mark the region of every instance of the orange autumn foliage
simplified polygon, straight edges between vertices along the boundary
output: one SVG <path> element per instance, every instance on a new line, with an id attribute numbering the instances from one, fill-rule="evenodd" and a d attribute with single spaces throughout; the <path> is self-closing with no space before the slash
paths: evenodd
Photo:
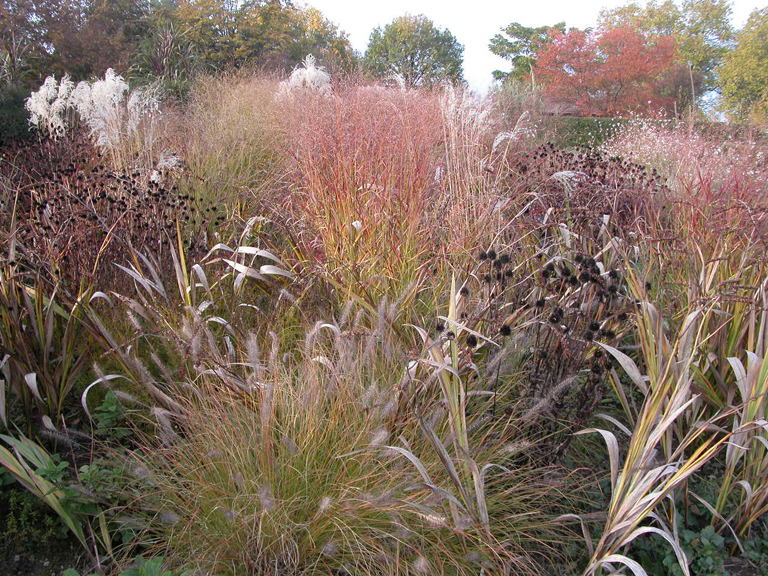
<path id="1" fill-rule="evenodd" d="M 650 36 L 631 26 L 592 32 L 573 29 L 566 33 L 556 30 L 552 31 L 551 40 L 539 53 L 534 71 L 536 80 L 543 85 L 545 93 L 552 101 L 583 115 L 609 116 L 640 112 L 648 113 L 671 109 L 675 102 L 668 89 L 669 78 L 679 63 L 678 53 L 673 36 Z"/>

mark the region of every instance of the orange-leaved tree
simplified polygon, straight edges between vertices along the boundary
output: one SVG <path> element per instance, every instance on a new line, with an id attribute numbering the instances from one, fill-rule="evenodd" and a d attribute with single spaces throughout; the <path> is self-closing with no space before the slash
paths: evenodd
<path id="1" fill-rule="evenodd" d="M 576 113 L 602 116 L 654 112 L 672 109 L 675 100 L 668 90 L 668 78 L 678 64 L 678 53 L 673 36 L 654 36 L 645 34 L 633 25 L 596 31 L 570 30 L 566 33 L 554 29 L 550 42 L 544 45 L 538 56 L 534 72 L 549 98 Z"/>

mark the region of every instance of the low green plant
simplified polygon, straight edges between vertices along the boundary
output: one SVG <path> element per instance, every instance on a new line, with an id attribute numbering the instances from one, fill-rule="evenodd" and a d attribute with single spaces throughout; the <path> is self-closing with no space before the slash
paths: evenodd
<path id="1" fill-rule="evenodd" d="M 768 576 L 768 527 L 764 521 L 761 521 L 757 527 L 753 530 L 751 539 L 742 542 L 744 549 L 741 556 L 750 563 L 751 566 L 759 576 Z"/>
<path id="2" fill-rule="evenodd" d="M 166 570 L 163 568 L 164 560 L 162 557 L 154 558 L 148 560 L 143 558 L 143 556 L 137 556 L 134 560 L 131 567 L 119 572 L 117 576 L 185 576 L 192 571 L 180 571 Z M 79 572 L 71 568 L 64 571 L 63 576 L 80 576 Z M 88 576 L 99 576 L 96 574 L 92 574 Z"/>
<path id="3" fill-rule="evenodd" d="M 685 529 L 678 531 L 679 542 L 686 556 L 690 561 L 690 573 L 699 576 L 721 576 L 726 573 L 725 568 L 725 560 L 729 557 L 724 537 L 717 533 L 712 526 L 710 525 L 698 531 Z M 653 539 L 646 538 L 635 540 L 632 547 L 632 553 L 643 566 L 647 573 L 656 576 L 683 576 L 685 572 L 681 568 L 677 557 L 669 547 L 659 547 Z"/>
<path id="4" fill-rule="evenodd" d="M 0 444 L 0 463 L 23 487 L 46 503 L 59 517 L 68 530 L 75 536 L 90 557 L 94 554 L 96 544 L 100 545 L 112 556 L 112 541 L 108 529 L 106 517 L 98 502 L 85 493 L 65 484 L 64 479 L 67 473 L 68 462 L 62 461 L 58 454 L 50 454 L 40 445 L 21 435 L 14 437 L 0 435 L 0 439 L 11 448 L 11 450 Z"/>
<path id="5" fill-rule="evenodd" d="M 117 397 L 113 390 L 109 390 L 104 399 L 100 405 L 93 410 L 93 418 L 96 425 L 95 434 L 100 438 L 119 440 L 131 435 L 132 431 L 130 427 L 126 426 L 126 410 Z"/>
<path id="6" fill-rule="evenodd" d="M 0 541 L 5 546 L 18 547 L 26 551 L 31 551 L 35 548 L 41 546 L 47 547 L 68 536 L 68 530 L 59 517 L 50 510 L 41 500 L 25 490 L 14 488 L 5 488 L 0 493 L 0 508 L 3 512 L 0 522 Z"/>

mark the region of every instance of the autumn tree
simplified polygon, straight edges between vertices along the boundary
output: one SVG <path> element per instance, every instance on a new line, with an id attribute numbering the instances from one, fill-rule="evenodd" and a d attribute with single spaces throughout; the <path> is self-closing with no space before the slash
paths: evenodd
<path id="1" fill-rule="evenodd" d="M 26 0 L 22 2 L 11 0 L 0 0 L 0 29 L 4 53 L 9 55 L 12 66 L 24 65 L 29 84 L 35 84 L 50 73 L 60 76 L 67 72 L 75 81 L 103 74 L 107 67 L 112 67 L 124 74 L 132 56 L 148 28 L 149 0 Z"/>
<path id="2" fill-rule="evenodd" d="M 515 22 L 502 29 L 500 33 L 495 35 L 490 41 L 489 48 L 492 53 L 511 62 L 512 68 L 511 72 L 504 72 L 496 69 L 493 73 L 495 79 L 505 81 L 527 81 L 531 76 L 538 52 L 549 40 L 551 31 L 556 30 L 565 33 L 566 29 L 564 21 L 551 26 L 527 27 Z"/>
<path id="3" fill-rule="evenodd" d="M 353 51 L 346 35 L 314 9 L 298 9 L 289 0 L 252 0 L 244 3 L 237 0 L 180 0 L 178 9 L 171 14 L 178 29 L 184 32 L 186 41 L 190 42 L 205 68 L 221 69 L 241 67 L 245 65 L 279 69 L 291 68 L 299 63 L 310 51 L 324 64 L 349 66 L 353 59 Z"/>
<path id="4" fill-rule="evenodd" d="M 730 0 L 685 0 L 679 5 L 671 0 L 652 0 L 644 5 L 633 2 L 615 9 L 602 11 L 599 20 L 600 27 L 609 28 L 635 26 L 645 33 L 660 36 L 674 36 L 677 44 L 683 65 L 688 68 L 688 89 L 693 82 L 693 88 L 697 95 L 716 87 L 716 75 L 715 70 L 730 47 L 733 31 L 730 22 L 731 7 Z"/>
<path id="5" fill-rule="evenodd" d="M 550 42 L 544 45 L 538 56 L 534 72 L 544 87 L 545 93 L 551 100 L 573 107 L 580 113 L 588 115 L 619 115 L 627 113 L 671 108 L 672 98 L 664 95 L 660 87 L 660 80 L 674 65 L 677 55 L 674 39 L 670 36 L 651 37 L 632 27 L 621 27 L 600 31 L 585 31 L 573 29 L 566 33 L 558 31 L 552 33 Z"/>
<path id="6" fill-rule="evenodd" d="M 744 27 L 736 36 L 736 48 L 724 56 L 723 62 L 718 71 L 722 100 L 722 108 L 733 118 L 739 120 L 752 120 L 764 122 L 768 119 L 768 7 L 753 11 Z"/>
<path id="7" fill-rule="evenodd" d="M 431 20 L 422 15 L 416 16 L 407 15 L 397 18 L 383 28 L 377 27 L 371 34 L 368 47 L 364 57 L 364 68 L 376 78 L 385 78 L 397 73 L 408 86 L 431 85 L 445 80 L 456 82 L 462 81 L 463 47 L 449 31 L 436 28 Z"/>

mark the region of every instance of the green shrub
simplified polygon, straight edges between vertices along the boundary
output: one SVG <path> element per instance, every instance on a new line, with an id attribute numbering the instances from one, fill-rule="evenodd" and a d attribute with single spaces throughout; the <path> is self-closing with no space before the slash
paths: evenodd
<path id="1" fill-rule="evenodd" d="M 554 143 L 560 147 L 599 146 L 604 141 L 611 138 L 629 119 L 615 118 L 583 117 L 559 117 L 554 122 Z"/>
<path id="2" fill-rule="evenodd" d="M 29 95 L 28 91 L 23 87 L 12 84 L 0 87 L 0 146 L 6 145 L 14 141 L 28 139 L 32 138 L 32 133 L 29 129 L 28 118 L 28 114 L 24 106 L 24 101 Z"/>

